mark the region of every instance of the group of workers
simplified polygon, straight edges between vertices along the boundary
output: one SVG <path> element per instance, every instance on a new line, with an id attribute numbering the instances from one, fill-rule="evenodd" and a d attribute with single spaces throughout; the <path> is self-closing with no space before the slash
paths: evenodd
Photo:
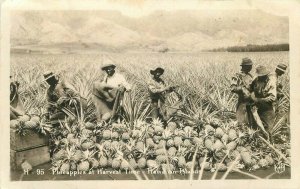
<path id="1" fill-rule="evenodd" d="M 286 64 L 278 64 L 274 72 L 268 70 L 266 66 L 262 65 L 258 65 L 256 68 L 256 73 L 257 77 L 255 79 L 250 73 L 251 69 L 252 71 L 253 64 L 252 60 L 248 58 L 243 58 L 241 65 L 241 71 L 235 74 L 232 78 L 231 87 L 231 91 L 237 94 L 238 98 L 236 114 L 237 120 L 240 123 L 244 123 L 256 128 L 261 124 L 269 135 L 271 130 L 274 125 L 276 114 L 275 112 L 277 107 L 276 105 L 280 99 L 284 97 L 283 90 L 283 85 L 280 83 L 279 78 L 281 76 L 286 72 L 287 68 Z M 253 111 L 253 107 L 255 108 L 255 112 Z"/>
<path id="2" fill-rule="evenodd" d="M 242 58 L 241 71 L 233 76 L 230 88 L 232 92 L 238 95 L 236 115 L 238 122 L 253 125 L 258 124 L 254 121 L 253 114 L 253 107 L 255 107 L 258 115 L 265 129 L 269 130 L 273 127 L 275 119 L 275 104 L 279 99 L 283 97 L 282 86 L 279 81 L 279 77 L 285 73 L 287 66 L 283 64 L 278 64 L 274 73 L 268 70 L 266 66 L 260 65 L 256 67 L 256 73 L 257 77 L 255 79 L 250 73 L 253 66 L 252 60 L 248 58 Z M 96 112 L 96 118 L 98 122 L 107 121 L 115 117 L 122 106 L 123 97 L 125 92 L 129 92 L 132 87 L 121 73 L 116 72 L 116 65 L 112 64 L 108 64 L 101 67 L 105 74 L 104 79 L 95 81 L 93 85 L 92 94 L 92 99 Z M 47 110 L 50 120 L 64 119 L 69 111 L 76 113 L 80 112 L 79 108 L 85 108 L 86 102 L 73 87 L 58 75 L 52 72 L 45 72 L 44 79 L 49 86 L 46 93 L 48 105 Z M 175 91 L 175 87 L 167 85 L 161 77 L 164 73 L 164 68 L 158 67 L 150 72 L 151 78 L 147 84 L 149 94 L 150 106 L 151 110 L 150 117 L 154 119 L 158 118 L 162 120 L 165 118 L 162 108 L 165 102 L 166 95 Z M 11 93 L 10 97 L 11 107 L 11 119 L 15 119 L 20 115 L 24 114 L 24 110 L 18 92 L 19 83 L 15 82 L 11 82 Z"/>

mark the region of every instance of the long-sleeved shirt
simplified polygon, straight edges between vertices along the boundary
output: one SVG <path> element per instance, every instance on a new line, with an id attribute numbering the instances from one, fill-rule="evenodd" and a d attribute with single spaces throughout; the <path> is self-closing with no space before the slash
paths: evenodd
<path id="1" fill-rule="evenodd" d="M 157 101 L 164 102 L 165 98 L 164 96 L 166 92 L 164 90 L 166 86 L 165 82 L 161 79 L 156 80 L 153 78 L 147 82 L 148 86 L 149 96 L 150 94 L 150 99 L 154 102 L 159 102 Z"/>
<path id="2" fill-rule="evenodd" d="M 248 92 L 250 88 L 250 84 L 251 84 L 253 80 L 253 76 L 250 73 L 240 72 L 234 75 L 231 80 L 231 85 L 230 87 L 232 92 L 237 93 L 239 97 L 238 101 L 240 102 L 245 101 L 248 94 L 244 94 Z"/>
<path id="3" fill-rule="evenodd" d="M 123 75 L 119 73 L 115 73 L 111 76 L 106 75 L 103 80 L 102 82 L 109 86 L 113 88 L 116 88 L 122 85 L 123 86 L 127 89 L 125 90 L 129 90 L 131 89 L 131 85 L 128 83 Z"/>
<path id="4" fill-rule="evenodd" d="M 260 102 L 264 103 L 268 103 L 273 104 L 276 100 L 277 95 L 276 86 L 276 79 L 272 75 L 268 75 L 267 79 L 263 81 L 259 80 L 258 77 L 254 79 L 250 86 L 250 92 L 254 92 L 255 96 Z M 268 98 L 268 100 L 265 99 Z"/>

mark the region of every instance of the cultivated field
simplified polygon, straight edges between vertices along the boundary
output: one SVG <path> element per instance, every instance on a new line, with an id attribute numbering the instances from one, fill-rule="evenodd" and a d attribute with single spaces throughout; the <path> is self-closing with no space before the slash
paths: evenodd
<path id="1" fill-rule="evenodd" d="M 242 58 L 247 57 L 251 58 L 254 63 L 252 72 L 255 76 L 255 67 L 259 64 L 267 65 L 271 70 L 275 70 L 276 65 L 280 63 L 289 64 L 289 56 L 287 52 L 273 52 L 269 53 L 208 53 L 190 54 L 170 53 L 162 54 L 152 53 L 113 54 L 89 54 L 79 55 L 75 54 L 63 55 L 11 54 L 11 73 L 14 79 L 20 82 L 20 92 L 25 104 L 26 111 L 30 114 L 43 114 L 46 103 L 45 92 L 47 86 L 43 79 L 43 75 L 44 71 L 49 70 L 58 73 L 70 82 L 83 97 L 89 100 L 91 106 L 91 91 L 93 82 L 98 79 L 102 78 L 104 73 L 101 70 L 101 65 L 107 62 L 111 61 L 116 64 L 119 71 L 125 74 L 129 81 L 133 85 L 133 89 L 130 94 L 126 94 L 124 101 L 125 111 L 125 125 L 131 128 L 135 128 L 136 124 L 136 120 L 142 119 L 142 114 L 143 110 L 147 105 L 147 92 L 146 83 L 150 76 L 149 70 L 159 66 L 165 68 L 165 73 L 163 77 L 168 84 L 178 86 L 178 93 L 188 100 L 184 105 L 184 113 L 188 120 L 192 120 L 199 125 L 197 120 L 205 122 L 210 119 L 216 119 L 225 123 L 219 123 L 227 133 L 226 125 L 235 120 L 234 115 L 237 96 L 230 92 L 230 80 L 233 74 L 239 71 Z M 289 143 L 289 71 L 282 77 L 283 89 L 286 95 L 279 103 L 279 111 L 276 121 L 276 125 L 271 132 L 272 135 L 277 137 L 280 145 Z M 273 158 L 280 157 L 277 162 L 283 159 L 279 156 L 289 157 L 289 155 L 276 152 L 272 156 Z M 258 160 L 266 158 L 265 150 L 263 155 L 257 155 Z M 168 100 L 168 104 L 172 105 L 173 95 Z M 192 158 L 185 158 L 194 162 L 196 157 Z M 197 154 L 199 149 L 195 148 L 194 154 Z M 274 144 L 271 148 L 280 149 Z M 245 143 L 237 143 L 242 146 Z M 211 155 L 206 153 L 205 157 Z M 198 131 L 200 136 L 201 129 Z M 240 135 L 236 138 L 241 139 Z"/>

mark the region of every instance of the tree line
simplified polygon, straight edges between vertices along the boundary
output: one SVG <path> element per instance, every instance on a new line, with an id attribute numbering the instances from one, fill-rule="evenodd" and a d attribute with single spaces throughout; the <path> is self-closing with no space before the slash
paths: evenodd
<path id="1" fill-rule="evenodd" d="M 256 52 L 273 51 L 289 51 L 289 44 L 273 44 L 259 45 L 255 45 L 249 44 L 246 46 L 235 46 L 219 48 L 209 49 L 211 50 L 206 50 L 204 51 L 211 52 Z"/>

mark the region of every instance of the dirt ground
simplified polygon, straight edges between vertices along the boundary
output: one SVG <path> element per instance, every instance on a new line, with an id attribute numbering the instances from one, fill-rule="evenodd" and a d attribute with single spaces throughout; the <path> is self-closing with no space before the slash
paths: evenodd
<path id="1" fill-rule="evenodd" d="M 22 171 L 11 171 L 11 181 L 29 181 L 52 180 L 137 180 L 134 174 L 130 173 L 126 173 L 122 172 L 121 174 L 117 173 L 118 174 L 97 174 L 96 170 L 94 174 L 82 174 L 74 176 L 58 174 L 53 174 L 51 170 L 51 163 L 47 163 L 42 165 L 34 167 L 34 168 L 28 175 L 23 173 Z M 290 179 L 291 175 L 290 168 L 286 168 L 284 172 L 279 174 L 275 172 L 274 167 L 269 167 L 271 168 L 257 170 L 250 173 L 263 179 L 265 178 L 274 179 Z M 147 173 L 147 170 L 145 170 L 146 176 L 151 180 L 162 180 L 171 179 L 169 180 L 175 179 L 184 180 L 189 179 L 189 174 L 172 174 L 168 179 L 162 174 L 153 174 Z M 251 177 L 237 172 L 233 172 L 228 175 L 226 179 L 252 179 Z M 202 179 L 207 180 L 211 179 L 214 173 L 204 171 Z M 218 172 L 216 179 L 220 179 L 225 172 Z M 194 179 L 198 178 L 199 174 L 195 173 L 194 175 Z M 141 175 L 141 179 L 145 179 L 145 176 Z"/>

